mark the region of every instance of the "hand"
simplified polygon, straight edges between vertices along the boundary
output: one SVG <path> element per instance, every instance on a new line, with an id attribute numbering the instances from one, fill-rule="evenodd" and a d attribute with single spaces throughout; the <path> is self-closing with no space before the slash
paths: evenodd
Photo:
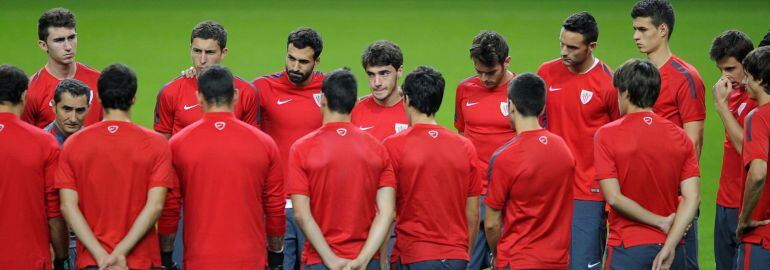
<path id="1" fill-rule="evenodd" d="M 194 67 L 190 67 L 180 72 L 180 75 L 185 77 L 186 78 L 192 78 L 196 76 L 197 76 L 197 72 L 195 68 Z"/>
<path id="2" fill-rule="evenodd" d="M 336 256 L 335 256 L 328 261 L 324 261 L 325 266 L 331 270 L 342 270 L 350 261 L 351 260 L 340 258 Z"/>
<path id="3" fill-rule="evenodd" d="M 728 102 L 730 95 L 732 91 L 732 85 L 730 80 L 725 77 L 721 77 L 715 84 L 712 89 L 714 96 L 714 101 L 717 109 L 728 109 Z"/>
<path id="4" fill-rule="evenodd" d="M 358 260 L 360 259 L 354 259 L 356 260 L 349 261 L 345 267 L 344 266 L 343 270 L 365 270 L 367 265 L 368 265 L 368 261 Z"/>
<path id="5" fill-rule="evenodd" d="M 658 253 L 655 258 L 653 262 L 652 270 L 669 270 L 674 260 L 675 255 L 674 250 L 665 245 Z"/>
<path id="6" fill-rule="evenodd" d="M 745 232 L 756 227 L 763 226 L 770 224 L 770 220 L 765 220 L 759 221 L 751 219 L 750 219 L 746 222 L 741 222 L 741 219 L 739 219 L 739 223 L 737 224 L 736 235 L 737 239 L 740 241 L 741 238 Z"/>
<path id="7" fill-rule="evenodd" d="M 113 253 L 108 256 L 103 260 L 103 264 L 98 265 L 100 270 L 106 269 L 104 270 L 119 270 L 128 269 L 127 262 L 125 256 L 123 255 Z"/>
<path id="8" fill-rule="evenodd" d="M 675 215 L 675 213 L 672 213 L 672 214 L 664 218 L 659 222 L 658 227 L 658 228 L 666 234 L 668 234 L 668 232 L 672 226 L 674 221 Z"/>

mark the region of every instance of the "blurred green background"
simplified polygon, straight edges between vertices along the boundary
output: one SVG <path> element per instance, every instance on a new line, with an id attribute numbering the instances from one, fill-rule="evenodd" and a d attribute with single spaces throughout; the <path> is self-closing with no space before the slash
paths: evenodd
<path id="1" fill-rule="evenodd" d="M 139 92 L 133 112 L 134 121 L 151 128 L 155 98 L 160 87 L 177 76 L 180 71 L 192 64 L 188 50 L 190 30 L 201 20 L 212 19 L 222 23 L 228 31 L 229 56 L 222 63 L 247 80 L 283 69 L 287 34 L 298 26 L 309 26 L 320 32 L 324 41 L 324 49 L 318 69 L 325 72 L 344 66 L 351 67 L 359 79 L 359 94 L 364 96 L 369 90 L 360 61 L 360 54 L 368 44 L 378 39 L 387 39 L 399 43 L 404 53 L 404 71 L 410 71 L 418 65 L 430 65 L 442 72 L 448 82 L 443 106 L 438 115 L 440 124 L 452 127 L 454 88 L 462 79 L 475 74 L 467 52 L 473 36 L 482 30 L 495 30 L 502 34 L 509 43 L 512 60 L 511 70 L 517 73 L 535 72 L 541 63 L 559 57 L 558 36 L 561 23 L 569 14 L 584 10 L 591 12 L 600 24 L 600 36 L 596 56 L 614 68 L 629 58 L 645 56 L 638 52 L 631 37 L 632 33 L 630 11 L 634 1 L 303 1 L 81 1 L 2 1 L 0 5 L 0 31 L 4 38 L 0 46 L 0 62 L 18 66 L 31 75 L 45 64 L 46 54 L 37 48 L 36 22 L 42 11 L 62 5 L 76 13 L 79 44 L 77 60 L 98 69 L 117 62 L 127 64 L 135 70 L 139 78 Z M 770 27 L 770 5 L 765 1 L 673 1 L 677 16 L 671 43 L 674 53 L 698 68 L 707 88 L 707 115 L 703 153 L 701 160 L 703 198 L 700 223 L 700 259 L 703 269 L 713 269 L 713 222 L 717 184 L 721 164 L 723 127 L 714 111 L 710 89 L 719 75 L 714 63 L 708 58 L 708 49 L 713 38 L 724 30 L 737 29 L 746 32 L 757 44 Z"/>

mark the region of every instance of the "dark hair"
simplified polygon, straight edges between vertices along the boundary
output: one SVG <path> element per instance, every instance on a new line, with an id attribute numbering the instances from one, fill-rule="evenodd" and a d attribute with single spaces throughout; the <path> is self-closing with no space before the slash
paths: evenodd
<path id="1" fill-rule="evenodd" d="M 132 101 L 137 91 L 137 79 L 135 74 L 128 66 L 121 64 L 113 64 L 106 67 L 101 73 L 99 77 L 97 86 L 100 100 L 104 109 L 115 109 L 124 111 L 128 111 L 132 105 Z"/>
<path id="2" fill-rule="evenodd" d="M 76 24 L 75 15 L 69 10 L 64 8 L 58 7 L 49 10 L 45 12 L 39 17 L 38 22 L 38 34 L 39 40 L 46 41 L 49 35 L 48 27 L 55 27 L 76 28 Z"/>
<path id="3" fill-rule="evenodd" d="M 615 71 L 613 79 L 613 86 L 618 89 L 619 93 L 628 92 L 629 99 L 632 104 L 641 108 L 648 108 L 653 107 L 660 93 L 661 79 L 660 74 L 656 66 L 647 60 L 637 59 L 630 59 L 623 64 Z"/>
<path id="4" fill-rule="evenodd" d="M 377 41 L 369 45 L 365 50 L 362 56 L 362 60 L 361 60 L 363 68 L 370 66 L 384 66 L 391 65 L 397 70 L 403 65 L 403 56 L 400 47 L 395 43 L 385 40 Z"/>
<path id="5" fill-rule="evenodd" d="M 233 75 L 228 68 L 220 65 L 212 65 L 204 70 L 198 78 L 198 87 L 200 92 L 203 96 L 207 103 L 219 105 L 228 105 L 232 104 L 234 93 L 235 92 L 234 87 Z"/>
<path id="6" fill-rule="evenodd" d="M 631 18 L 644 17 L 650 17 L 652 23 L 655 27 L 659 27 L 664 22 L 668 27 L 668 39 L 670 39 L 674 31 L 675 17 L 675 13 L 671 4 L 666 0 L 640 0 L 633 6 L 631 13 Z"/>
<path id="7" fill-rule="evenodd" d="M 325 76 L 322 83 L 322 92 L 326 98 L 328 108 L 332 111 L 344 114 L 349 114 L 352 110 L 357 100 L 357 82 L 355 77 L 349 68 L 345 67 L 334 71 Z"/>
<path id="8" fill-rule="evenodd" d="M 470 50 L 470 54 L 471 58 L 479 61 L 483 64 L 490 67 L 499 64 L 503 64 L 505 60 L 508 56 L 509 50 L 507 43 L 501 35 L 493 31 L 483 31 L 474 37 Z"/>
<path id="9" fill-rule="evenodd" d="M 57 85 L 55 89 L 53 99 L 55 103 L 61 102 L 61 95 L 64 93 L 69 93 L 73 97 L 86 96 L 86 97 L 90 104 L 92 92 L 90 88 L 84 83 L 78 80 L 72 79 L 64 79 Z"/>
<path id="10" fill-rule="evenodd" d="M 765 93 L 770 94 L 770 46 L 766 46 L 764 47 L 760 47 L 754 50 L 747 55 L 744 59 L 742 63 L 745 71 L 751 75 L 755 80 L 761 80 L 761 85 L 764 89 Z"/>
<path id="11" fill-rule="evenodd" d="M 17 105 L 21 102 L 22 96 L 28 87 L 29 81 L 25 73 L 17 67 L 5 64 L 0 66 L 0 103 L 9 102 L 13 105 Z"/>
<path id="12" fill-rule="evenodd" d="M 719 35 L 713 40 L 709 55 L 712 61 L 719 61 L 731 57 L 735 58 L 739 63 L 743 60 L 747 54 L 753 50 L 753 42 L 745 33 L 735 30 L 728 30 Z"/>
<path id="13" fill-rule="evenodd" d="M 288 38 L 287 45 L 291 44 L 298 49 L 302 49 L 309 46 L 313 49 L 314 55 L 314 59 L 316 59 L 320 56 L 323 49 L 323 42 L 321 36 L 314 30 L 310 28 L 304 27 L 300 27 L 289 34 Z"/>
<path id="14" fill-rule="evenodd" d="M 405 96 L 409 98 L 409 105 L 421 112 L 430 116 L 435 115 L 439 109 L 443 98 L 445 84 L 445 80 L 440 72 L 428 66 L 419 66 L 406 76 L 402 86 L 402 90 Z"/>
<path id="15" fill-rule="evenodd" d="M 224 27 L 220 24 L 214 21 L 210 20 L 206 20 L 196 25 L 191 32 L 190 43 L 196 38 L 205 39 L 215 39 L 220 47 L 220 49 L 226 48 L 227 38 L 227 32 Z"/>
<path id="16" fill-rule="evenodd" d="M 770 29 L 765 35 L 758 46 L 758 47 L 762 47 L 770 45 Z"/>
<path id="17" fill-rule="evenodd" d="M 518 113 L 526 117 L 535 117 L 539 116 L 545 106 L 546 96 L 545 82 L 537 75 L 532 73 L 524 73 L 514 78 L 510 83 L 508 87 L 508 98 L 515 106 Z"/>
<path id="18" fill-rule="evenodd" d="M 579 33 L 583 36 L 585 45 L 590 43 L 598 41 L 599 33 L 599 29 L 596 20 L 589 12 L 583 11 L 571 15 L 563 22 L 562 27 L 567 31 Z"/>

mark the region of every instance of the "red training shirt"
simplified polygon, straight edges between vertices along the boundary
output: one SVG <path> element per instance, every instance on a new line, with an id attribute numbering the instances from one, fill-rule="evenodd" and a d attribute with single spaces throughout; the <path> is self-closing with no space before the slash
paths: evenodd
<path id="1" fill-rule="evenodd" d="M 653 108 L 654 112 L 681 127 L 684 123 L 704 120 L 706 115 L 705 102 L 705 86 L 696 68 L 673 55 L 659 70 L 661 77 L 661 87 L 659 96 Z"/>
<path id="2" fill-rule="evenodd" d="M 404 105 L 403 99 L 392 106 L 388 107 L 377 104 L 373 96 L 369 95 L 360 99 L 354 108 L 351 114 L 351 122 L 362 130 L 368 132 L 374 136 L 377 140 L 381 141 L 387 137 L 405 130 L 409 127 L 409 124 Z"/>
<path id="3" fill-rule="evenodd" d="M 52 107 L 54 94 L 56 88 L 61 81 L 49 73 L 44 66 L 30 78 L 29 87 L 26 96 L 26 101 L 24 111 L 21 117 L 22 120 L 38 127 L 43 128 L 55 120 L 56 117 Z M 90 106 L 84 122 L 84 127 L 98 122 L 102 120 L 103 109 L 98 96 L 97 84 L 100 73 L 96 70 L 78 62 L 76 68 L 74 79 L 83 82 L 90 88 L 91 92 Z"/>
<path id="4" fill-rule="evenodd" d="M 743 158 L 744 164 L 748 169 L 752 160 L 757 160 L 768 161 L 768 154 L 770 151 L 768 140 L 770 137 L 770 105 L 765 104 L 758 107 L 747 116 L 745 124 L 743 147 Z M 766 249 L 770 249 L 770 226 L 766 225 L 746 231 L 740 241 L 746 243 L 761 245 Z M 770 219 L 770 184 L 765 183 L 763 189 L 752 213 L 750 218 L 758 221 Z M 742 181 L 740 197 L 742 203 L 743 199 L 745 182 Z"/>
<path id="5" fill-rule="evenodd" d="M 741 204 L 741 196 L 743 193 L 743 182 L 745 181 L 743 162 L 741 155 L 735 148 L 730 140 L 729 134 L 725 130 L 725 136 L 721 175 L 719 181 L 719 186 L 717 196 L 717 204 L 724 207 L 733 208 L 739 208 Z M 744 85 L 733 90 L 729 97 L 728 104 L 730 111 L 742 128 L 746 117 L 757 105 L 756 101 L 750 99 Z"/>

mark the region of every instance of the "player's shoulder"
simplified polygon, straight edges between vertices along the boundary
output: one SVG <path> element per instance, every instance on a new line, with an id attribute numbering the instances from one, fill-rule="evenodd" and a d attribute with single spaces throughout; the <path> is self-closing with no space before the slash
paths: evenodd
<path id="1" fill-rule="evenodd" d="M 77 72 L 82 72 L 83 74 L 84 75 L 92 78 L 95 77 L 98 79 L 100 72 L 96 69 L 89 66 L 83 63 L 79 62 L 77 62 Z"/>
<path id="2" fill-rule="evenodd" d="M 668 70 L 670 74 L 682 79 L 690 81 L 695 80 L 701 81 L 702 80 L 697 69 L 693 66 L 679 57 L 672 55 L 668 62 L 666 64 L 669 68 Z"/>
<path id="3" fill-rule="evenodd" d="M 180 75 L 164 84 L 159 90 L 158 92 L 158 96 L 165 95 L 170 95 L 172 96 L 176 94 L 182 86 L 187 80 L 191 80 L 191 78 L 187 78 L 184 76 Z"/>
<path id="4" fill-rule="evenodd" d="M 278 71 L 280 72 L 275 72 L 273 73 L 260 76 L 257 77 L 252 80 L 252 84 L 256 85 L 259 83 L 273 83 L 285 76 L 285 71 Z"/>
<path id="5" fill-rule="evenodd" d="M 613 72 L 611 68 L 605 63 L 597 58 L 598 63 L 597 64 L 597 73 L 601 75 L 601 76 L 605 76 L 611 80 L 613 76 Z"/>
<path id="6" fill-rule="evenodd" d="M 561 58 L 555 58 L 557 59 L 550 60 L 545 62 L 541 64 L 537 71 L 538 74 L 545 73 L 549 72 L 563 65 Z"/>
<path id="7" fill-rule="evenodd" d="M 458 88 L 478 87 L 480 86 L 483 87 L 483 86 L 478 76 L 479 75 L 472 75 L 460 81 L 459 85 L 458 83 Z"/>
<path id="8" fill-rule="evenodd" d="M 45 75 L 47 75 L 47 71 L 46 71 L 45 67 L 41 67 L 40 69 L 36 71 L 33 75 L 29 77 L 29 85 L 31 86 L 35 84 L 36 84 L 44 79 Z"/>
<path id="9" fill-rule="evenodd" d="M 607 133 L 611 133 L 616 131 L 619 127 L 623 125 L 627 118 L 626 116 L 623 116 L 600 127 L 599 127 L 595 133 L 595 137 L 599 137 L 600 132 L 603 135 Z"/>
<path id="10" fill-rule="evenodd" d="M 234 80 L 234 84 L 237 89 L 250 89 L 254 90 L 256 89 L 252 82 L 250 82 L 236 75 L 233 76 Z"/>
<path id="11" fill-rule="evenodd" d="M 39 141 L 42 141 L 47 143 L 52 140 L 57 146 L 58 143 L 51 133 L 45 130 L 33 125 L 23 121 L 15 121 L 18 125 L 20 130 L 22 130 L 25 135 L 34 138 Z"/>

